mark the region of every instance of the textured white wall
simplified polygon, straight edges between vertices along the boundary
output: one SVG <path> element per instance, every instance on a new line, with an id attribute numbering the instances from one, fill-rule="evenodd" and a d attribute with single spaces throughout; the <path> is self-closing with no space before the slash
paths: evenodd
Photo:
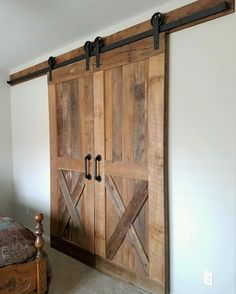
<path id="1" fill-rule="evenodd" d="M 0 69 L 0 212 L 7 215 L 12 215 L 13 202 L 12 179 L 12 156 L 11 147 L 12 149 L 11 142 L 11 127 L 10 104 L 10 92 L 9 87 L 6 83 L 8 76 L 8 72 Z"/>
<path id="2" fill-rule="evenodd" d="M 236 147 L 236 36 L 235 32 L 236 22 L 235 14 L 196 27 L 173 34 L 170 40 L 170 82 L 169 87 L 170 93 L 169 122 L 170 148 L 169 185 L 170 189 L 171 267 L 172 294 L 236 294 L 236 288 Z M 203 270 L 214 271 L 213 289 L 207 288 L 202 283 Z"/>
<path id="3" fill-rule="evenodd" d="M 44 212 L 46 218 L 45 223 L 45 233 L 49 235 L 50 190 L 49 181 L 50 177 L 49 170 L 50 165 L 49 150 L 49 137 L 48 106 L 47 83 L 46 77 L 42 77 L 23 84 L 11 87 L 11 101 L 12 123 L 13 164 L 14 186 L 15 197 L 14 206 L 14 213 L 17 220 L 32 228 L 34 225 L 33 217 L 36 212 L 40 211 Z"/>
<path id="4" fill-rule="evenodd" d="M 236 26 L 236 14 L 229 16 L 173 34 L 170 39 L 169 128 L 169 147 L 170 233 L 171 275 L 171 294 L 236 294 L 236 277 L 236 186 L 235 182 L 236 174 L 236 98 L 236 61 L 235 57 L 236 47 L 236 36 L 234 30 Z M 49 211 L 49 149 L 48 126 L 47 88 L 45 77 L 34 80 L 11 88 L 13 141 L 14 185 L 16 193 L 16 213 L 28 226 L 31 221 L 31 212 L 40 209 L 48 215 Z M 203 283 L 203 270 L 213 271 L 214 277 L 213 289 L 207 288 Z M 150 16 L 152 12 L 148 12 L 121 25 L 120 28 L 136 23 Z M 168 3 L 168 10 L 187 1 L 175 1 L 172 8 Z M 27 212 L 30 207 L 30 215 L 21 215 Z M 113 26 L 106 33 L 115 31 Z M 84 40 L 77 44 L 82 44 Z"/>

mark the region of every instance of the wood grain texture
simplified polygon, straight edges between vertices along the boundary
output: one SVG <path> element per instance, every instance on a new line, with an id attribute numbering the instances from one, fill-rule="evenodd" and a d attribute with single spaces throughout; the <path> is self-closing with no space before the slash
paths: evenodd
<path id="1" fill-rule="evenodd" d="M 136 193 L 126 209 L 126 210 L 119 222 L 116 228 L 107 244 L 107 250 L 106 254 L 107 258 L 112 259 L 113 259 L 120 246 L 124 239 L 130 227 L 133 223 L 137 216 L 140 210 L 143 206 L 148 196 L 148 192 L 147 185 L 143 191 L 141 190 L 137 193 Z"/>
<path id="2" fill-rule="evenodd" d="M 85 187 L 84 179 L 84 175 L 85 174 L 81 173 L 74 189 L 72 193 L 71 194 L 71 199 L 73 204 L 73 208 L 77 206 L 79 202 Z M 59 236 L 63 234 L 68 223 L 71 219 L 70 213 L 67 207 L 65 206 L 60 212 L 61 216 L 59 220 L 58 232 Z"/>
<path id="3" fill-rule="evenodd" d="M 112 163 L 116 160 L 121 160 L 122 152 L 122 147 L 121 124 L 122 116 L 119 114 L 122 110 L 121 90 L 122 82 L 122 75 L 121 66 L 113 69 L 105 71 L 105 103 L 104 107 L 105 115 L 105 149 L 106 155 L 105 168 L 105 172 L 107 175 L 106 164 L 108 160 Z M 117 225 L 119 220 L 119 218 L 116 213 L 115 209 L 106 192 L 106 240 L 109 240 Z M 123 251 L 121 247 L 119 251 L 114 258 L 114 262 L 121 263 L 123 258 Z M 120 189 L 121 180 L 119 179 L 116 183 Z"/>
<path id="4" fill-rule="evenodd" d="M 165 288 L 163 284 L 157 281 L 155 281 L 147 277 L 136 272 L 132 272 L 129 270 L 119 265 L 115 264 L 111 261 L 100 256 L 96 256 L 96 269 L 102 272 L 122 280 L 130 283 L 133 285 L 135 285 L 140 288 L 151 293 L 160 294 L 165 294 Z"/>
<path id="5" fill-rule="evenodd" d="M 62 195 L 66 204 L 68 210 L 71 216 L 74 226 L 78 227 L 79 230 L 82 235 L 85 236 L 84 228 L 83 228 L 80 216 L 74 206 L 71 197 L 70 192 L 67 185 L 65 177 L 62 171 L 58 170 L 58 183 L 62 193 Z"/>
<path id="6" fill-rule="evenodd" d="M 134 101 L 133 97 L 134 83 L 134 69 L 135 65 L 133 63 L 129 63 L 122 66 L 122 106 L 123 104 L 122 113 L 122 162 L 128 164 L 133 161 L 134 157 L 134 135 L 133 137 L 134 129 Z M 142 256 L 141 249 L 136 259 L 135 253 L 130 242 L 129 241 L 127 236 L 122 245 L 123 253 L 122 265 L 127 268 L 134 272 L 136 270 L 135 266 L 136 264 L 135 262 L 139 255 Z M 122 182 L 121 193 L 120 193 L 125 206 L 127 207 L 132 198 L 133 194 L 133 180 L 127 178 L 121 177 Z M 134 230 L 133 225 L 131 230 Z M 130 54 L 131 57 L 134 54 Z M 146 262 L 141 264 L 147 264 Z M 138 235 L 136 237 L 138 240 Z"/>
<path id="7" fill-rule="evenodd" d="M 111 175 L 119 177 L 129 178 L 133 178 L 141 180 L 146 180 L 148 179 L 148 175 L 147 174 L 148 170 L 147 165 L 139 165 L 133 162 L 126 163 L 122 162 L 116 161 L 115 162 L 106 160 L 105 165 L 105 172 L 107 175 Z"/>
<path id="8" fill-rule="evenodd" d="M 54 122 L 62 131 L 55 133 L 59 139 L 57 145 L 61 152 L 56 157 L 56 170 L 59 186 L 58 192 L 57 217 L 63 221 L 62 228 L 63 233 L 61 237 L 56 233 L 51 236 L 55 245 L 63 251 L 83 260 L 82 254 L 86 252 L 94 253 L 113 265 L 123 269 L 129 282 L 129 277 L 139 277 L 137 281 L 148 281 L 144 278 L 150 278 L 154 284 L 162 285 L 162 293 L 167 292 L 168 284 L 168 264 L 166 204 L 164 181 L 165 117 L 164 112 L 165 96 L 165 64 L 167 59 L 165 34 L 161 34 L 160 50 L 153 51 L 153 40 L 147 39 L 136 43 L 136 46 L 125 46 L 116 51 L 104 55 L 104 61 L 99 70 L 93 67 L 90 68 L 91 74 L 79 76 L 73 81 L 67 80 L 57 84 L 56 89 L 57 100 L 56 113 L 60 119 Z M 102 158 L 98 165 L 98 171 L 102 178 L 102 182 L 82 180 L 84 172 L 84 156 L 89 153 L 94 157 L 89 166 L 94 176 L 94 159 L 96 155 L 100 154 Z M 80 234 L 83 227 L 85 234 Z"/>
<path id="9" fill-rule="evenodd" d="M 53 144 L 51 151 L 55 163 L 51 162 L 51 166 L 54 192 L 51 197 L 53 215 L 51 216 L 54 227 L 51 233 L 52 236 L 56 236 L 71 242 L 78 246 L 78 250 L 84 249 L 94 253 L 94 183 L 84 179 L 84 158 L 88 153 L 93 154 L 94 146 L 93 133 L 94 122 L 93 81 L 92 76 L 84 73 L 75 79 L 67 79 L 54 85 L 53 83 L 49 83 L 49 88 L 54 89 L 49 94 L 49 99 L 53 98 L 54 104 L 51 105 L 50 116 L 54 117 L 50 121 L 50 127 L 53 131 L 50 136 Z M 88 166 L 90 173 L 92 167 L 90 162 Z"/>
<path id="10" fill-rule="evenodd" d="M 58 152 L 57 147 L 57 117 L 56 108 L 57 110 L 56 101 L 56 90 L 55 85 L 50 85 L 48 86 L 49 116 L 50 138 L 50 164 L 51 162 L 50 171 L 50 189 L 51 199 L 50 197 L 51 207 L 50 227 L 52 235 L 53 234 L 57 234 L 56 233 L 58 226 L 58 221 L 57 214 L 58 204 L 59 200 L 57 190 L 57 156 Z"/>
<path id="11" fill-rule="evenodd" d="M 84 170 L 84 160 L 81 160 L 62 157 L 58 157 L 57 160 L 57 169 L 73 171 L 78 171 L 83 172 Z"/>
<path id="12" fill-rule="evenodd" d="M 165 202 L 166 200 L 164 178 L 164 145 L 165 147 L 164 135 L 165 91 L 165 54 L 161 54 L 149 59 L 149 86 L 148 109 L 149 120 L 148 121 L 149 151 L 148 150 L 149 164 L 149 232 L 150 236 L 149 243 L 150 273 L 150 277 L 155 280 L 161 281 L 162 283 L 166 283 L 166 268 L 168 264 L 165 251 L 167 234 L 165 224 L 166 219 Z"/>
<path id="13" fill-rule="evenodd" d="M 211 7 L 223 2 L 222 0 L 199 0 L 189 4 L 181 7 L 171 11 L 167 13 L 163 12 L 166 16 L 166 23 L 169 23 L 177 19 L 188 16 L 192 14 Z M 104 38 L 106 44 L 108 45 L 114 42 L 131 36 L 135 34 L 149 30 L 152 28 L 149 20 L 116 33 Z M 203 19 L 178 28 L 174 29 L 169 32 L 170 33 L 180 30 L 217 18 L 234 12 L 235 6 L 235 0 L 227 0 L 230 6 L 229 10 L 215 15 L 210 17 L 207 17 Z M 43 62 L 28 68 L 10 75 L 10 80 L 13 80 L 38 70 L 43 69 L 48 67 L 47 61 Z M 60 55 L 56 57 L 57 63 L 64 61 L 84 53 L 83 47 L 81 47 Z M 76 77 L 81 74 L 85 72 L 85 60 L 77 63 L 79 67 L 75 70 L 74 66 L 68 66 L 67 74 L 69 75 L 69 79 Z M 66 76 L 62 69 L 62 76 Z M 53 73 L 53 80 L 55 75 L 56 70 Z M 74 74 L 77 70 L 77 75 Z"/>
<path id="14" fill-rule="evenodd" d="M 96 213 L 95 230 L 95 253 L 101 256 L 105 256 L 105 235 L 106 237 L 105 228 L 105 212 L 106 208 L 105 203 L 105 196 L 104 173 L 104 161 L 105 149 L 104 142 L 105 138 L 104 107 L 104 72 L 100 71 L 93 75 L 93 79 L 94 111 L 94 132 L 96 135 L 94 139 L 94 152 L 95 156 L 99 154 L 102 156 L 102 161 L 101 159 L 99 171 L 103 181 L 99 182 L 95 181 L 95 209 Z"/>
<path id="15" fill-rule="evenodd" d="M 80 261 L 90 266 L 94 267 L 95 265 L 95 254 L 83 248 L 78 245 L 71 242 L 67 242 L 67 241 L 57 236 L 52 235 L 51 238 L 51 246 L 56 249 Z"/>
<path id="16" fill-rule="evenodd" d="M 78 102 L 79 102 L 78 95 L 78 80 L 76 79 L 65 82 L 56 85 L 57 99 L 57 130 L 58 152 L 58 156 L 61 157 L 79 159 L 81 154 L 79 143 L 77 139 L 79 135 L 80 125 L 80 114 Z"/>
<path id="17" fill-rule="evenodd" d="M 110 177 L 106 177 L 105 182 L 106 180 L 106 187 L 108 194 L 112 201 L 117 214 L 119 216 L 120 220 L 124 214 L 126 210 L 126 207 L 118 190 L 114 182 L 114 180 Z M 146 273 L 148 270 L 148 258 L 145 253 L 145 252 L 136 232 L 132 224 L 131 224 L 129 229 L 127 232 L 127 237 L 129 241 L 129 242 L 134 249 L 141 262 L 143 267 Z"/>
<path id="18" fill-rule="evenodd" d="M 93 87 L 93 79 L 92 75 L 86 75 L 78 79 L 78 98 L 79 100 L 78 104 L 80 116 L 80 120 L 79 127 L 80 125 L 79 134 L 77 140 L 80 145 L 81 154 L 80 154 L 83 159 L 88 154 L 94 154 L 94 110 Z M 95 203 L 94 190 L 94 185 L 93 181 L 85 180 L 86 183 L 83 195 L 79 203 L 79 211 L 84 229 L 86 233 L 86 245 L 84 248 L 94 254 L 94 207 Z M 88 164 L 88 172 L 92 173 L 92 159 Z"/>

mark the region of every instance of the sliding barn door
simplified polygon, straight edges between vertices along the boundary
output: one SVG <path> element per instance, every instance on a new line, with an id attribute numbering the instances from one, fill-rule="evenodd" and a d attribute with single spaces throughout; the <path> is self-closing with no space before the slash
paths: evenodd
<path id="1" fill-rule="evenodd" d="M 100 57 L 101 65 L 97 69 L 95 57 L 90 58 L 90 71 L 86 72 L 84 61 L 54 71 L 49 88 L 51 138 L 51 188 L 52 192 L 51 211 L 51 240 L 52 246 L 88 264 L 93 265 L 99 270 L 122 279 L 154 293 L 167 293 L 168 277 L 167 201 L 165 193 L 164 123 L 165 119 L 165 73 L 166 57 L 165 34 L 160 34 L 160 50 L 153 50 L 153 37 L 103 53 Z"/>
<path id="2" fill-rule="evenodd" d="M 52 246 L 89 264 L 94 264 L 94 183 L 89 176 L 87 180 L 85 173 L 85 164 L 87 167 L 87 174 L 91 173 L 91 162 L 94 144 L 94 111 L 93 90 L 92 86 L 93 82 L 92 75 L 83 75 L 76 78 L 70 78 L 62 72 L 62 76 L 60 79 L 56 78 L 49 85 L 50 121 L 51 129 L 51 188 L 52 192 L 51 201 L 51 242 Z M 53 76 L 60 76 L 60 70 Z"/>
<path id="3" fill-rule="evenodd" d="M 101 155 L 101 160 L 97 165 L 97 174 L 102 178 L 95 182 L 95 244 L 97 259 L 97 268 L 103 271 L 138 285 L 155 293 L 165 293 L 167 289 L 167 238 L 166 205 L 164 181 L 164 131 L 165 109 L 165 75 L 166 53 L 164 36 L 161 37 L 160 51 L 154 51 L 152 38 L 123 47 L 103 55 L 101 69 L 93 75 L 94 93 L 94 111 L 95 155 Z"/>

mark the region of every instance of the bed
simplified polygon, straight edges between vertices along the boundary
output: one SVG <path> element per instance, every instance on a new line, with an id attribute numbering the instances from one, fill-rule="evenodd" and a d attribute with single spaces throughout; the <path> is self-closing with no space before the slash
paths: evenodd
<path id="1" fill-rule="evenodd" d="M 43 227 L 42 223 L 43 219 L 43 214 L 39 213 L 35 215 L 36 227 L 35 236 L 31 231 L 14 221 L 13 219 L 0 215 L 0 294 L 23 294 L 32 293 L 43 294 L 47 292 L 47 260 L 46 255 L 43 249 L 44 243 L 42 235 L 43 233 Z"/>

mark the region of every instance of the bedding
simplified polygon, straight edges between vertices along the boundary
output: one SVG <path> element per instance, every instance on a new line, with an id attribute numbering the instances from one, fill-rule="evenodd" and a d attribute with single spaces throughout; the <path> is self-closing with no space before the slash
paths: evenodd
<path id="1" fill-rule="evenodd" d="M 5 216 L 0 216 L 0 268 L 10 265 L 27 262 L 33 260 L 36 254 L 36 250 L 34 244 L 35 239 L 35 235 L 28 229 L 14 221 L 13 219 Z"/>

